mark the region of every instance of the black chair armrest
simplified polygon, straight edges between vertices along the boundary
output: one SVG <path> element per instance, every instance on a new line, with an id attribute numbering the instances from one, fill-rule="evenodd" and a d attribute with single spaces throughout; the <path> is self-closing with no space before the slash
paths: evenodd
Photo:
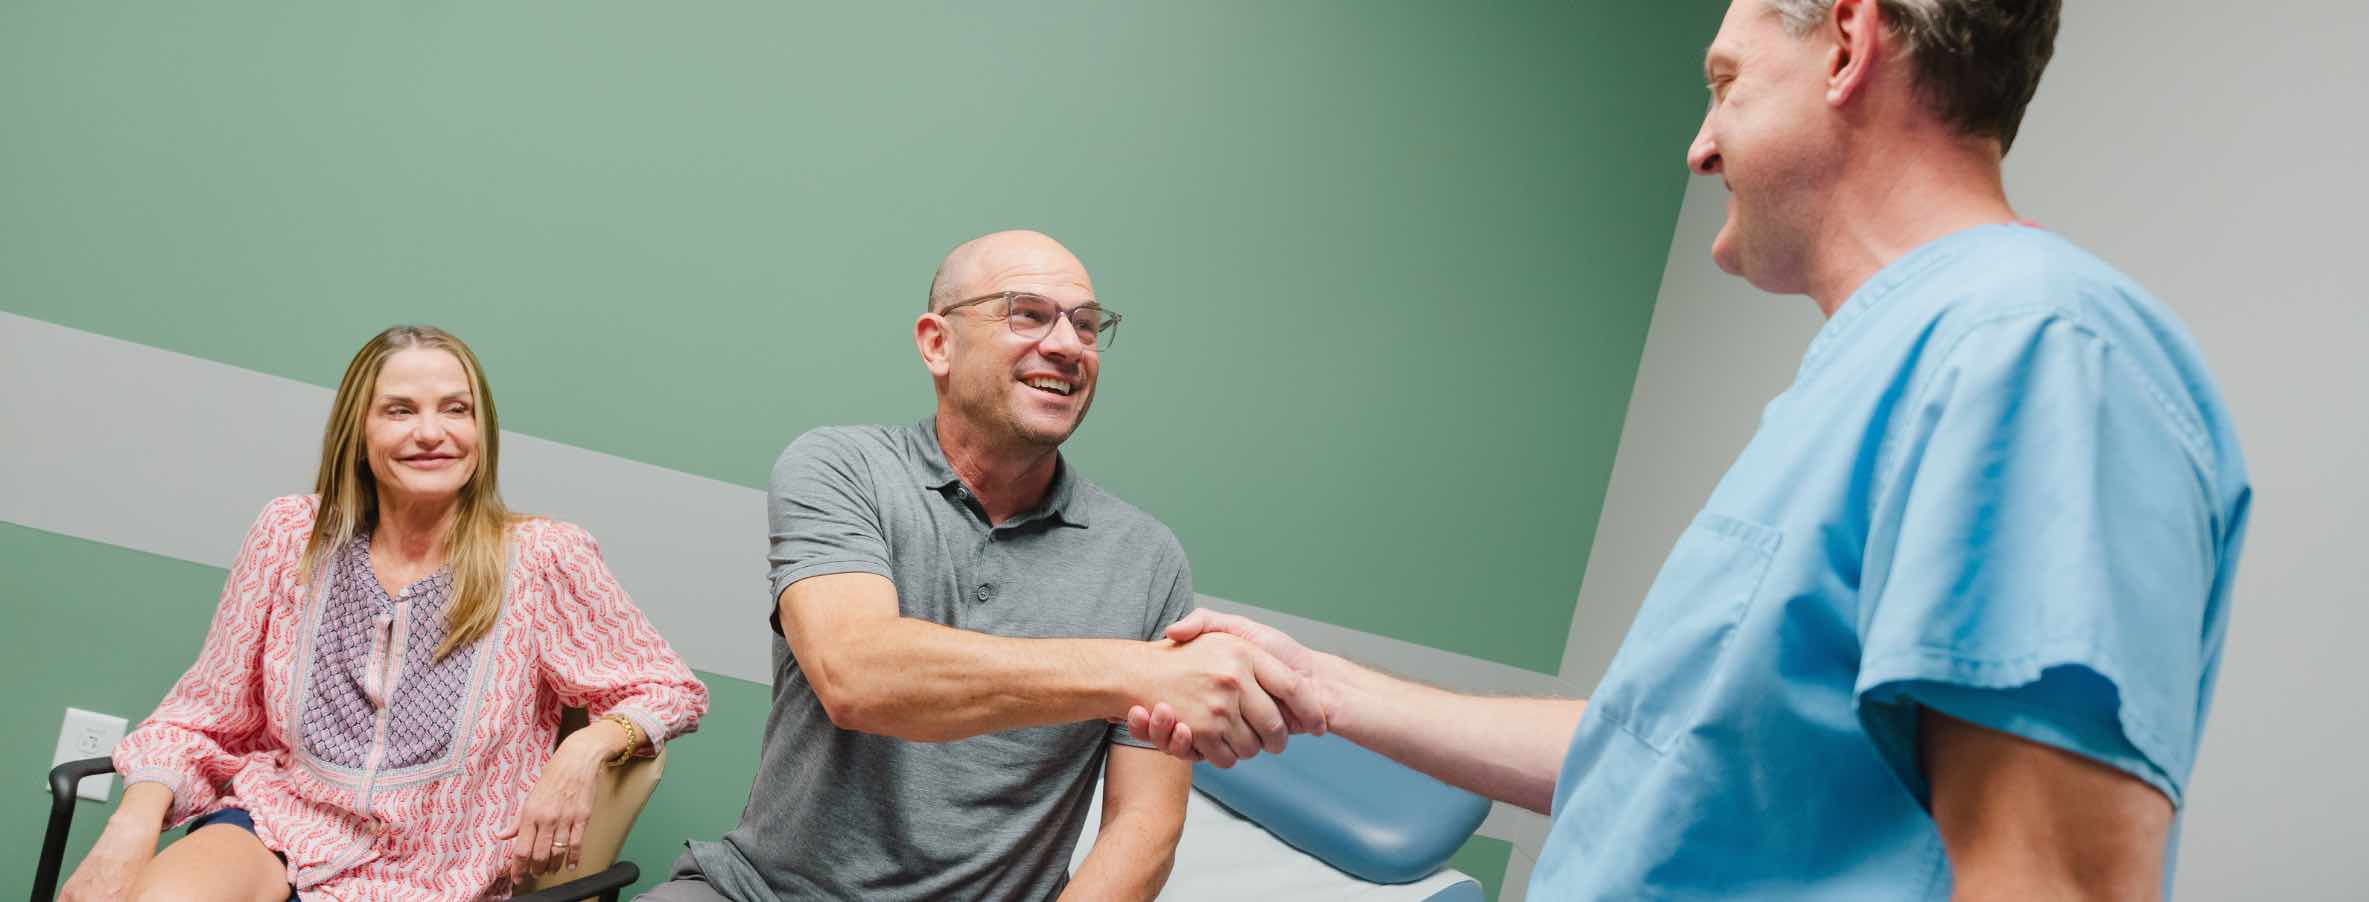
<path id="1" fill-rule="evenodd" d="M 540 889 L 530 893 L 511 897 L 511 902 L 570 902 L 596 896 L 605 902 L 616 902 L 620 891 L 639 879 L 640 873 L 637 865 L 630 861 L 619 861 L 602 871 L 559 885 Z"/>
<path id="2" fill-rule="evenodd" d="M 69 835 L 77 798 L 77 786 L 83 778 L 114 772 L 112 758 L 100 757 L 67 762 L 56 767 L 50 772 L 49 781 L 53 798 L 49 821 L 38 861 L 31 894 L 31 902 L 50 902 L 54 897 L 65 846 Z"/>
<path id="3" fill-rule="evenodd" d="M 116 770 L 110 757 L 96 757 L 68 762 L 57 766 L 50 773 L 50 784 L 53 800 L 70 800 L 75 798 L 78 784 L 83 778 L 112 773 Z"/>

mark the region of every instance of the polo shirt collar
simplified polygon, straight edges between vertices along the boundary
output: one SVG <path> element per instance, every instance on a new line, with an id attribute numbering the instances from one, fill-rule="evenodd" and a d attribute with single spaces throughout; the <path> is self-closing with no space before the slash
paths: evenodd
<path id="1" fill-rule="evenodd" d="M 959 487 L 967 494 L 958 474 L 951 468 L 938 439 L 933 415 L 912 426 L 908 437 L 914 453 L 907 455 L 908 466 L 916 482 L 942 494 Z M 1017 515 L 1004 525 L 1012 526 L 1044 518 L 1082 528 L 1089 526 L 1084 504 L 1079 503 L 1078 478 L 1064 457 L 1057 456 L 1055 474 L 1043 504 L 1034 510 Z"/>

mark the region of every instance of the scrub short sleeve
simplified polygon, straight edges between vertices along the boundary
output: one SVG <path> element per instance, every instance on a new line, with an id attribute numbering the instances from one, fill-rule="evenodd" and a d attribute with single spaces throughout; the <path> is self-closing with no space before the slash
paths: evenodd
<path id="1" fill-rule="evenodd" d="M 833 573 L 864 572 L 892 578 L 885 527 L 861 456 L 825 430 L 802 434 L 783 451 L 773 468 L 768 497 L 770 582 L 769 617 L 782 591 L 800 579 Z"/>
<path id="2" fill-rule="evenodd" d="M 1885 760 L 1922 803 L 1931 798 L 1918 762 L 1915 726 L 1918 705 L 2095 760 L 2144 779 L 2178 805 L 2192 765 L 2207 652 L 2205 622 L 2219 560 L 2203 433 L 2115 346 L 2077 322 L 2054 314 L 2035 314 L 1978 325 L 1947 346 L 1892 430 L 1875 489 L 1859 622 L 1862 658 L 1854 695 L 1862 725 Z"/>

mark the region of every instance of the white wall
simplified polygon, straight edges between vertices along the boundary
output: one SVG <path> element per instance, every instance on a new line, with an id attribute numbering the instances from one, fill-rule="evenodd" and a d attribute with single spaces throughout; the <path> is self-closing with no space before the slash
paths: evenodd
<path id="1" fill-rule="evenodd" d="M 2085 0 L 2069 4 L 2056 55 L 2007 167 L 2010 193 L 2020 212 L 2075 239 L 2151 287 L 2196 333 L 2235 415 L 2257 490 L 2221 681 L 2186 813 L 2176 888 L 2183 898 L 2351 899 L 2369 897 L 2369 624 L 2369 430 L 2369 300 L 2359 263 L 2369 259 L 2369 124 L 2369 6 L 2331 0 L 2243 3 L 2190 0 Z M 1595 685 L 1668 548 L 1752 430 L 1761 405 L 1784 388 L 1820 318 L 1806 298 L 1764 296 L 1713 268 L 1706 249 L 1724 214 L 1720 185 L 1698 178 L 1685 199 L 1562 670 L 1572 685 Z"/>

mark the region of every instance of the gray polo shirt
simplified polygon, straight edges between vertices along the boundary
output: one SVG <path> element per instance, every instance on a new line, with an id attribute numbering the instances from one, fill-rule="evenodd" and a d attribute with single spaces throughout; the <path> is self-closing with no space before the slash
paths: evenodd
<path id="1" fill-rule="evenodd" d="M 775 623 L 773 702 L 754 785 L 738 826 L 717 843 L 693 843 L 690 855 L 711 885 L 742 902 L 778 899 L 1049 899 L 1060 892 L 1110 741 L 1144 746 L 1119 727 L 1096 721 L 1025 728 L 938 744 L 839 730 L 830 721 Z M 1044 506 L 991 529 L 980 505 L 948 466 L 930 419 L 906 427 L 836 427 L 813 430 L 792 442 L 775 463 L 770 491 L 772 613 L 781 590 L 808 576 L 854 572 L 881 574 L 895 583 L 901 615 L 1000 636 L 1150 639 L 1193 608 L 1189 568 L 1180 544 L 1164 524 L 1087 482 L 1062 460 Z"/>

